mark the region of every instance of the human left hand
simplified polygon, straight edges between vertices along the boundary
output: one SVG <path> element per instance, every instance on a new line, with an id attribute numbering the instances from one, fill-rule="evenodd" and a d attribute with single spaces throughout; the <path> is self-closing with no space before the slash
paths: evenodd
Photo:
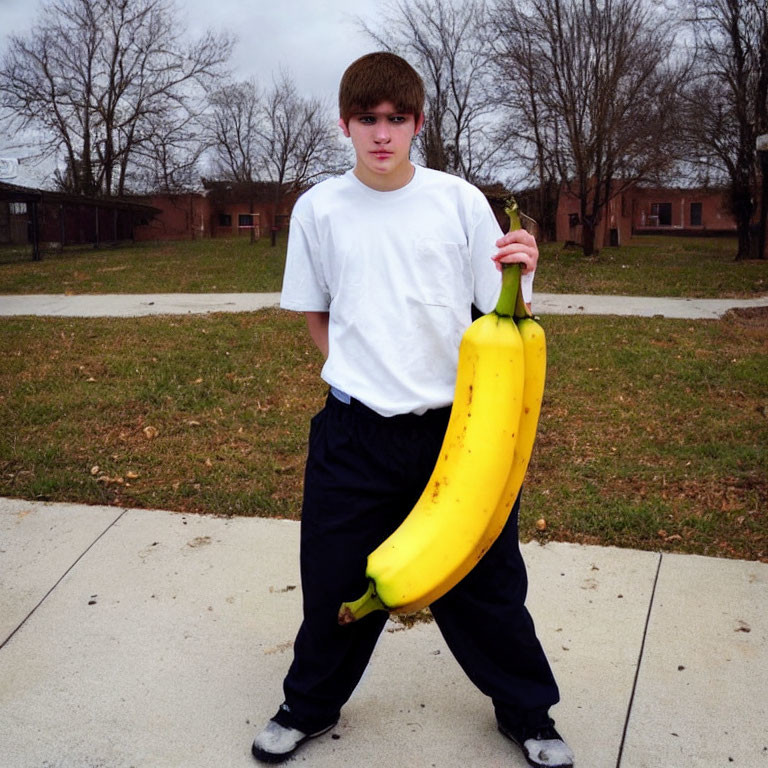
<path id="1" fill-rule="evenodd" d="M 499 251 L 491 257 L 496 262 L 497 269 L 501 270 L 504 263 L 520 263 L 523 275 L 532 272 L 536 269 L 539 253 L 536 241 L 533 235 L 523 229 L 518 229 L 504 235 L 495 243 Z"/>

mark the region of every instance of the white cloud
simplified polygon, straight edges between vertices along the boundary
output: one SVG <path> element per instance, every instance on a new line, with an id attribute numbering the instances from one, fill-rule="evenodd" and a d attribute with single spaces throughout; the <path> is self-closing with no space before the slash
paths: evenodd
<path id="1" fill-rule="evenodd" d="M 191 36 L 199 36 L 207 29 L 225 31 L 237 36 L 238 40 L 231 61 L 235 77 L 242 79 L 253 76 L 266 84 L 281 66 L 291 72 L 303 95 L 335 99 L 339 79 L 347 65 L 359 56 L 377 47 L 359 30 L 354 22 L 356 15 L 373 20 L 382 3 L 371 0 L 252 0 L 176 0 L 183 21 Z M 22 33 L 29 29 L 43 4 L 43 0 L 0 0 L 0 54 L 6 38 L 10 33 Z"/>
<path id="2" fill-rule="evenodd" d="M 184 24 L 190 37 L 198 37 L 208 29 L 227 32 L 236 36 L 237 40 L 231 60 L 234 79 L 253 77 L 266 86 L 282 67 L 292 75 L 300 93 L 305 96 L 323 98 L 335 105 L 339 80 L 345 68 L 357 57 L 377 48 L 360 30 L 354 20 L 358 16 L 373 20 L 381 3 L 372 0 L 257 0 L 176 0 Z M 30 29 L 45 0 L 0 0 L 0 56 L 3 52 L 8 35 L 16 33 L 23 34 Z M 7 157 L 30 156 L 30 143 L 22 141 L 24 148 L 18 148 L 19 136 L 0 135 L 0 155 Z M 27 160 L 27 171 L 23 176 L 48 177 L 52 170 L 46 162 L 39 166 Z"/>

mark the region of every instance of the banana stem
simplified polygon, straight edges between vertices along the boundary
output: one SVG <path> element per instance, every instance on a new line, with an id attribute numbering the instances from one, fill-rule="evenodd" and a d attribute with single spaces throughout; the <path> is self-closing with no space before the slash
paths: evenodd
<path id="1" fill-rule="evenodd" d="M 533 316 L 525 303 L 522 293 L 521 274 L 521 268 L 519 264 L 511 265 L 504 264 L 505 269 L 512 266 L 516 267 L 516 278 L 510 277 L 510 284 L 509 288 L 512 298 L 505 294 L 504 272 L 502 276 L 502 293 L 496 308 L 496 313 L 505 316 L 512 316 L 516 319 Z M 510 224 L 509 232 L 521 229 L 522 225 L 519 213 L 519 206 L 514 198 L 510 197 L 506 204 L 505 211 L 509 218 Z M 499 311 L 501 306 L 503 311 Z M 511 283 L 514 278 L 514 284 Z"/>
<path id="2" fill-rule="evenodd" d="M 510 197 L 504 209 L 510 220 L 510 226 L 509 231 L 514 231 L 522 228 L 522 226 L 519 214 L 519 207 L 516 201 L 513 197 Z"/>
<path id="3" fill-rule="evenodd" d="M 520 288 L 521 268 L 519 264 L 504 264 L 502 271 L 502 285 L 501 292 L 494 311 L 498 315 L 506 317 L 511 317 L 515 315 L 517 310 L 517 300 L 520 293 Z"/>
<path id="4" fill-rule="evenodd" d="M 369 581 L 369 585 L 366 592 L 362 597 L 355 601 L 347 602 L 342 603 L 337 618 L 339 625 L 345 625 L 351 623 L 376 610 L 381 610 L 388 611 L 387 607 L 381 600 L 375 590 L 375 585 L 373 581 Z"/>
<path id="5" fill-rule="evenodd" d="M 521 281 L 519 282 L 514 311 L 514 318 L 517 320 L 533 316 L 525 302 L 522 292 L 522 284 Z"/>

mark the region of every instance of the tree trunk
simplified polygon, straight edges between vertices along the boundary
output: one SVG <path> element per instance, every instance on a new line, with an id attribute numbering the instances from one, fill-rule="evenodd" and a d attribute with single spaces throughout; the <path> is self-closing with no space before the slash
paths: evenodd
<path id="1" fill-rule="evenodd" d="M 737 228 L 738 249 L 735 260 L 746 260 L 752 258 L 751 235 L 751 227 L 754 208 L 749 184 L 745 184 L 737 182 L 731 187 L 732 209 L 736 220 Z"/>
<path id="2" fill-rule="evenodd" d="M 582 246 L 584 256 L 592 256 L 595 251 L 595 224 L 590 215 L 582 218 Z"/>

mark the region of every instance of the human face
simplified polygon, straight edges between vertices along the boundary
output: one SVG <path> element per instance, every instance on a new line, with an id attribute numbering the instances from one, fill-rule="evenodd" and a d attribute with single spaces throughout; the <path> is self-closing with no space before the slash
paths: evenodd
<path id="1" fill-rule="evenodd" d="M 343 119 L 338 122 L 345 136 L 351 138 L 356 156 L 355 175 L 367 186 L 380 191 L 389 191 L 403 187 L 409 182 L 413 174 L 413 168 L 409 158 L 411 142 L 421 129 L 423 122 L 423 114 L 416 120 L 412 114 L 398 113 L 393 104 L 385 101 L 369 111 L 352 115 L 346 124 Z"/>

